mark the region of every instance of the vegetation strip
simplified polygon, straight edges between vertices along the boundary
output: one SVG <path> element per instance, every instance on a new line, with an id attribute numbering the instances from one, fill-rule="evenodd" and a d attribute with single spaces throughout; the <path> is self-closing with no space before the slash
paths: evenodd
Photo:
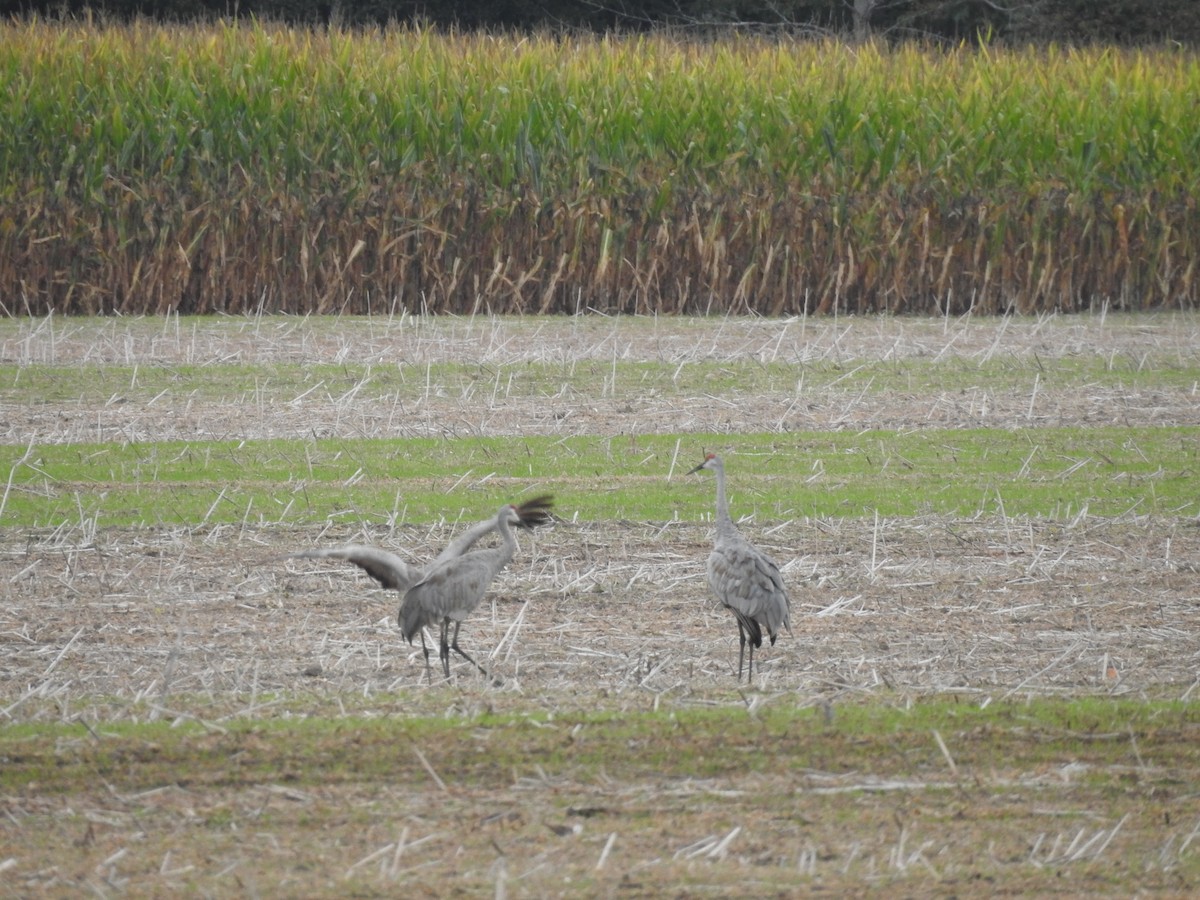
<path id="1" fill-rule="evenodd" d="M 1200 366 L 1165 351 L 1133 359 L 1101 356 L 1039 360 L 992 359 L 984 361 L 949 360 L 766 362 L 750 359 L 665 362 L 580 359 L 559 362 L 479 363 L 444 362 L 423 364 L 303 363 L 198 365 L 0 365 L 0 398 L 34 403 L 147 402 L 169 403 L 200 399 L 239 403 L 285 403 L 314 392 L 320 397 L 371 396 L 382 405 L 425 401 L 433 393 L 496 401 L 529 396 L 548 399 L 585 392 L 599 381 L 610 395 L 632 397 L 644 392 L 684 397 L 701 391 L 727 397 L 771 393 L 794 394 L 840 386 L 867 392 L 958 390 L 985 383 L 993 389 L 1032 387 L 1035 374 L 1042 385 L 1098 389 L 1154 386 L 1187 390 L 1200 384 Z"/>
<path id="2" fill-rule="evenodd" d="M 1088 766 L 1098 783 L 1118 784 L 1126 771 L 1141 766 L 1147 778 L 1164 782 L 1200 773 L 1200 722 L 1193 704 L 1176 701 L 1140 701 L 1093 698 L 981 704 L 956 702 L 953 698 L 801 709 L 776 701 L 751 710 L 739 707 L 619 713 L 485 714 L 472 717 L 308 717 L 301 719 L 233 719 L 222 724 L 184 723 L 0 726 L 0 789 L 7 793 L 69 793 L 84 790 L 98 777 L 131 792 L 174 784 L 192 788 L 284 782 L 306 787 L 351 782 L 387 781 L 420 784 L 428 780 L 426 766 L 404 747 L 438 747 L 434 761 L 440 776 L 455 787 L 496 788 L 511 782 L 513 773 L 535 761 L 548 772 L 589 783 L 606 770 L 620 771 L 626 780 L 741 778 L 756 773 L 793 776 L 801 793 L 807 773 L 857 773 L 882 778 L 932 775 L 944 786 L 980 778 L 1009 777 L 1053 763 Z M 948 772 L 934 733 L 953 749 L 954 771 Z"/>
<path id="3" fill-rule="evenodd" d="M 986 512 L 1071 519 L 1085 513 L 1110 517 L 1128 513 L 1194 516 L 1198 511 L 1192 476 L 1200 467 L 1200 442 L 1193 428 L 1106 427 L 954 430 L 850 433 L 809 432 L 727 435 L 717 434 L 435 439 L 347 439 L 84 444 L 7 448 L 9 483 L 2 512 L 8 524 L 48 528 L 83 517 L 118 526 L 383 520 L 396 524 L 438 521 L 456 513 L 446 502 L 447 491 L 460 492 L 458 511 L 467 516 L 530 491 L 556 493 L 558 513 L 567 519 L 698 520 L 709 515 L 709 486 L 680 478 L 705 449 L 731 447 L 736 453 L 740 513 L 767 520 L 836 516 L 903 516 L 931 513 L 971 516 Z"/>
<path id="4" fill-rule="evenodd" d="M 688 42 L 674 36 L 586 37 L 451 35 L 408 29 L 318 32 L 261 25 L 105 27 L 6 22 L 0 35 L 0 198 L 0 294 L 5 314 L 219 312 L 672 312 L 1018 312 L 1195 305 L 1200 167 L 1200 125 L 1189 99 L 1200 94 L 1200 63 L 1185 50 L 952 50 L 748 38 Z"/>

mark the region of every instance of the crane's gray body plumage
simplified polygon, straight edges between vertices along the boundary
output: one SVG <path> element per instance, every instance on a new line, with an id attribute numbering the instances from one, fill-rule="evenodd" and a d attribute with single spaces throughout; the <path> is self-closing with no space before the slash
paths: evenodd
<path id="1" fill-rule="evenodd" d="M 721 458 L 709 453 L 703 462 L 692 470 L 710 469 L 715 472 L 717 485 L 717 512 L 714 545 L 707 561 L 708 580 L 712 591 L 720 603 L 733 613 L 739 629 L 739 682 L 741 677 L 746 644 L 750 644 L 748 682 L 752 681 L 754 649 L 762 646 L 762 632 L 765 627 L 772 646 L 781 630 L 790 628 L 790 605 L 779 569 L 775 562 L 743 537 L 731 519 L 726 498 L 724 469 Z"/>
<path id="2" fill-rule="evenodd" d="M 445 675 L 449 677 L 449 650 L 453 649 L 486 675 L 485 670 L 458 646 L 458 634 L 462 621 L 476 609 L 494 578 L 512 559 L 516 549 L 516 541 L 511 526 L 518 524 L 520 517 L 517 508 L 507 505 L 499 509 L 494 521 L 502 539 L 501 546 L 471 552 L 435 563 L 406 593 L 398 614 L 398 622 L 403 638 L 411 644 L 415 635 L 420 634 L 428 671 L 429 667 L 429 651 L 424 642 L 423 628 L 439 624 L 439 649 Z M 453 638 L 449 636 L 450 622 L 454 623 Z"/>

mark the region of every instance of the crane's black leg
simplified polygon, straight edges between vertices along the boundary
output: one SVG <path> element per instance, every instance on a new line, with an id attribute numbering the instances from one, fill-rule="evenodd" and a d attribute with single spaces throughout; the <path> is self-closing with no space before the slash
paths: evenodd
<path id="1" fill-rule="evenodd" d="M 752 684 L 753 670 L 753 659 L 755 647 L 755 644 L 752 640 L 750 643 L 748 664 L 747 671 L 747 683 L 748 685 Z"/>
<path id="2" fill-rule="evenodd" d="M 453 638 L 451 646 L 458 654 L 475 666 L 480 673 L 488 678 L 488 673 L 471 657 L 458 646 L 458 635 L 460 623 L 456 621 L 455 625 Z"/>
<path id="3" fill-rule="evenodd" d="M 422 646 L 427 672 L 427 678 L 430 684 L 432 684 L 432 673 L 430 663 L 430 651 L 425 642 L 424 627 L 421 627 L 420 631 Z"/>
<path id="4" fill-rule="evenodd" d="M 739 657 L 738 680 L 740 682 L 742 674 L 745 649 L 747 641 L 745 630 L 739 617 L 737 621 L 739 630 Z M 751 661 L 753 653 L 753 646 L 751 646 Z"/>
<path id="5" fill-rule="evenodd" d="M 439 653 L 443 666 L 445 677 L 450 679 L 449 658 L 449 649 L 448 638 L 449 618 L 444 618 L 441 624 L 440 631 L 440 640 Z"/>

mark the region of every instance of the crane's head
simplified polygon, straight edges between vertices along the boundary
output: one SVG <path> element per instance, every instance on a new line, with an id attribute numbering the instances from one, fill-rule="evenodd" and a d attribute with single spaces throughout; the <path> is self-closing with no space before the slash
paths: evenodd
<path id="1" fill-rule="evenodd" d="M 703 469 L 716 469 L 722 465 L 720 458 L 715 453 L 706 453 L 704 460 L 686 474 L 692 474 Z"/>
<path id="2" fill-rule="evenodd" d="M 521 520 L 518 508 L 512 504 L 507 504 L 499 508 L 497 515 L 497 520 L 502 523 L 509 526 L 515 526 L 520 525 Z"/>

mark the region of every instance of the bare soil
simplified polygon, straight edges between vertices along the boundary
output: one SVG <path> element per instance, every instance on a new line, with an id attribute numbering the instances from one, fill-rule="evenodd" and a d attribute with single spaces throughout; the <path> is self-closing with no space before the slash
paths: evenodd
<path id="1" fill-rule="evenodd" d="M 500 679 L 494 686 L 457 660 L 450 683 L 428 678 L 420 648 L 402 644 L 394 620 L 399 600 L 347 565 L 286 558 L 294 550 L 351 540 L 376 542 L 420 562 L 432 558 L 452 535 L 445 526 L 374 532 L 245 528 L 88 530 L 84 522 L 41 533 L 7 528 L 0 535 L 0 726 L 76 722 L 95 734 L 112 722 L 200 721 L 216 735 L 229 722 L 320 714 L 473 716 L 483 711 L 557 713 L 768 704 L 823 708 L 834 724 L 840 705 L 872 700 L 892 704 L 945 693 L 977 705 L 1051 695 L 1194 699 L 1200 673 L 1200 532 L 1195 521 L 1129 516 L 1117 520 L 917 519 L 751 522 L 745 532 L 780 562 L 792 596 L 792 631 L 758 653 L 753 688 L 736 685 L 736 626 L 708 600 L 703 568 L 711 533 L 702 523 L 561 522 L 522 540 L 516 560 L 462 631 L 462 644 Z M 209 894 L 324 895 L 702 896 L 872 893 L 891 886 L 906 896 L 989 896 L 1024 893 L 1188 896 L 1200 851 L 1197 794 L 1167 758 L 1139 759 L 1133 742 L 1127 795 L 1097 798 L 1078 759 L 1049 759 L 1040 770 L 1010 771 L 1003 761 L 950 775 L 954 750 L 928 739 L 911 771 L 883 762 L 878 772 L 814 765 L 803 775 L 753 773 L 706 782 L 609 770 L 601 781 L 530 761 L 498 787 L 439 769 L 438 748 L 428 748 L 416 782 L 288 786 L 286 778 L 192 791 L 178 782 L 130 795 L 116 777 L 74 793 L 0 797 L 0 895 L 24 896 Z M 1194 365 L 1200 345 L 1195 318 L 1091 318 L 1013 323 L 868 320 L 820 323 L 616 321 L 392 323 L 220 320 L 175 332 L 150 322 L 29 324 L 4 333 L 0 359 L 20 363 L 178 364 L 233 359 L 475 360 L 497 365 L 529 359 L 844 359 L 1041 354 L 1173 354 Z M 371 410 L 317 395 L 298 404 L 192 410 L 187 420 L 165 409 L 3 409 L 8 444 L 74 439 L 68 420 L 90 421 L 90 431 L 193 437 L 217 429 L 249 438 L 356 427 Z M 531 401 L 497 411 L 483 398 L 433 400 L 406 429 L 436 428 L 458 415 L 488 433 L 751 430 L 778 397 L 715 408 L 704 399 L 612 409 L 601 396 L 576 398 L 578 414 L 552 421 Z M 834 389 L 810 399 L 801 428 L 880 428 L 1029 425 L 1030 394 L 987 391 L 986 415 L 975 398 L 884 394 L 856 401 Z M 1042 421 L 1200 424 L 1200 404 L 1185 390 L 1059 392 L 1047 384 L 1036 401 Z"/>

